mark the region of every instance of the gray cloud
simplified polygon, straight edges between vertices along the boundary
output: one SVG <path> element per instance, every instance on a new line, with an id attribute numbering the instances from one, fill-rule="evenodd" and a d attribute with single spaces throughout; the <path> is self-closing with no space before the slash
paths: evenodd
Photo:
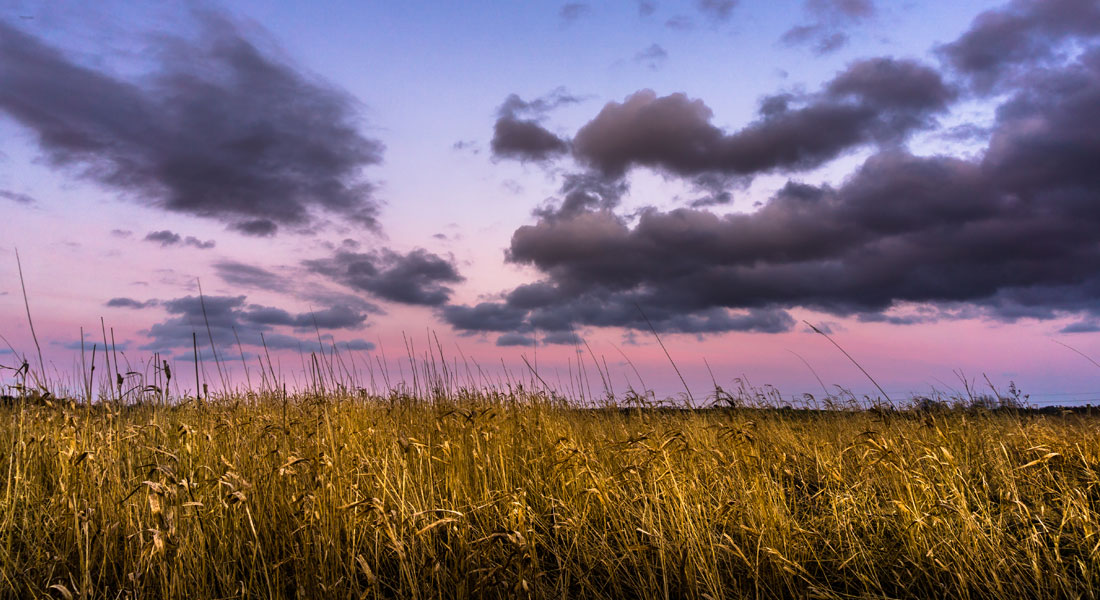
<path id="1" fill-rule="evenodd" d="M 148 233 L 143 240 L 158 243 L 163 247 L 182 245 L 190 246 L 200 249 L 211 249 L 215 247 L 216 243 L 212 240 L 203 241 L 191 236 L 183 237 L 176 233 L 169 230 L 161 230 Z"/>
<path id="2" fill-rule="evenodd" d="M 4 199 L 20 204 L 29 206 L 37 204 L 37 201 L 32 197 L 28 195 L 7 190 L 0 189 L 0 199 Z"/>
<path id="3" fill-rule="evenodd" d="M 291 314 L 282 309 L 247 303 L 247 296 L 188 296 L 165 301 L 161 303 L 170 316 L 141 332 L 152 339 L 140 348 L 147 350 L 165 350 L 175 348 L 191 348 L 193 333 L 200 333 L 199 340 L 212 338 L 216 347 L 234 347 L 238 336 L 244 345 L 261 346 L 261 332 L 271 349 L 295 349 L 301 344 L 308 348 L 313 342 L 302 340 L 274 330 L 277 325 L 301 330 L 320 329 L 357 329 L 363 326 L 366 316 L 345 306 L 335 306 L 311 313 Z M 209 322 L 209 335 L 204 335 L 207 329 Z"/>
<path id="4" fill-rule="evenodd" d="M 494 133 L 490 146 L 492 154 L 495 158 L 506 158 L 524 161 L 544 161 L 566 153 L 569 147 L 568 142 L 543 127 L 540 123 L 551 110 L 560 106 L 579 102 L 578 98 L 569 94 L 561 87 L 551 93 L 527 102 L 515 94 L 510 94 L 498 109 L 498 117 L 494 125 Z"/>
<path id="5" fill-rule="evenodd" d="M 543 210 L 535 224 L 516 229 L 507 255 L 511 262 L 533 266 L 546 276 L 543 282 L 514 289 L 502 303 L 505 308 L 527 310 L 524 326 L 560 331 L 571 323 L 637 327 L 635 303 L 664 331 L 697 332 L 735 330 L 782 331 L 789 321 L 783 310 L 796 306 L 899 324 L 983 314 L 1006 322 L 1022 318 L 1048 319 L 1073 314 L 1100 316 L 1100 212 L 1094 199 L 1100 196 L 1100 172 L 1094 166 L 1100 150 L 1100 49 L 1092 49 L 1062 68 L 1034 71 L 997 110 L 986 151 L 974 159 L 914 155 L 894 147 L 875 153 L 838 188 L 790 182 L 755 213 L 719 215 L 701 209 L 643 210 L 634 220 L 592 203 L 570 211 Z M 869 108 L 889 107 L 904 116 L 947 101 L 938 79 L 916 65 L 900 81 L 891 78 L 899 67 L 864 60 L 825 86 L 829 96 L 855 95 Z M 906 304 L 929 304 L 940 308 L 908 315 L 889 315 L 884 312 Z M 459 329 L 473 324 L 450 320 Z"/>
<path id="6" fill-rule="evenodd" d="M 994 88 L 1003 80 L 1020 76 L 1033 66 L 1050 62 L 1066 51 L 1066 43 L 1076 40 L 1085 41 L 1100 35 L 1100 5 L 1094 0 L 1013 0 L 1003 7 L 986 11 L 978 15 L 960 38 L 936 49 L 947 63 L 969 78 L 979 91 L 988 91 Z"/>
<path id="7" fill-rule="evenodd" d="M 815 167 L 855 147 L 868 144 L 893 144 L 905 138 L 911 131 L 932 125 L 932 116 L 946 109 L 955 94 L 934 69 L 910 60 L 875 58 L 855 62 L 825 85 L 821 92 L 803 99 L 788 95 L 764 99 L 759 120 L 738 131 L 729 134 L 711 124 L 712 110 L 700 100 L 694 100 L 681 93 L 660 97 L 650 90 L 639 91 L 622 102 L 609 102 L 598 115 L 579 130 L 573 141 L 574 157 L 609 177 L 619 177 L 633 166 L 645 166 L 680 176 L 719 175 L 743 177 L 776 170 L 789 171 Z M 804 106 L 790 106 L 801 100 Z"/>
<path id="8" fill-rule="evenodd" d="M 376 226 L 377 205 L 370 197 L 370 186 L 360 178 L 361 168 L 381 162 L 382 144 L 359 133 L 355 100 L 264 52 L 224 17 L 206 14 L 199 17 L 202 33 L 196 41 L 157 36 L 148 55 L 158 58 L 158 70 L 141 80 L 131 81 L 75 63 L 57 49 L 16 28 L 0 22 L 0 110 L 36 134 L 39 148 L 52 166 L 63 167 L 141 203 L 170 211 L 219 220 L 248 235 L 271 235 L 279 225 L 302 227 L 311 224 L 318 209 L 370 227 Z"/>
<path id="9" fill-rule="evenodd" d="M 106 307 L 140 309 L 147 308 L 158 305 L 158 301 L 154 299 L 144 301 L 140 301 L 126 297 L 115 297 L 117 298 L 112 298 L 105 303 Z"/>
<path id="10" fill-rule="evenodd" d="M 452 290 L 447 286 L 464 280 L 452 262 L 420 248 L 403 255 L 386 248 L 370 253 L 360 253 L 340 251 L 330 258 L 307 260 L 302 263 L 308 269 L 354 289 L 372 294 L 376 297 L 395 302 L 416 305 L 437 306 L 447 303 Z"/>
<path id="11" fill-rule="evenodd" d="M 495 302 L 483 302 L 471 307 L 458 305 L 450 305 L 442 307 L 441 312 L 442 318 L 453 327 L 460 330 L 471 331 L 488 331 L 505 332 L 522 331 L 527 328 L 525 320 L 527 313 L 525 308 L 512 306 L 508 304 Z"/>
<path id="12" fill-rule="evenodd" d="M 809 45 L 814 53 L 820 56 L 836 51 L 848 44 L 849 36 L 842 30 L 873 16 L 876 10 L 872 0 L 805 0 L 805 10 L 812 18 L 811 23 L 793 26 L 781 36 L 780 41 L 789 46 L 802 45 Z"/>
<path id="13" fill-rule="evenodd" d="M 534 339 L 533 337 L 517 333 L 506 333 L 497 337 L 495 345 L 499 347 L 530 346 L 534 345 Z"/>
<path id="14" fill-rule="evenodd" d="M 218 262 L 213 265 L 218 276 L 228 284 L 244 287 L 259 289 L 282 291 L 287 289 L 287 283 L 284 278 L 263 268 L 234 261 L 227 260 Z"/>
<path id="15" fill-rule="evenodd" d="M 957 94 L 934 69 L 911 61 L 882 58 L 854 62 L 811 96 L 775 95 L 761 101 L 760 120 L 739 132 L 725 133 L 710 124 L 711 112 L 701 101 L 644 92 L 605 107 L 573 140 L 574 154 L 594 171 L 566 174 L 558 199 L 535 210 L 536 223 L 515 230 L 507 254 L 508 261 L 537 268 L 544 279 L 508 291 L 501 301 L 441 308 L 440 316 L 459 332 L 498 332 L 500 345 L 532 342 L 535 331 L 564 335 L 582 326 L 647 329 L 646 316 L 659 331 L 696 334 L 730 331 L 786 332 L 795 324 L 787 309 L 801 307 L 878 322 L 905 324 L 984 316 L 1004 321 L 1082 316 L 1067 332 L 1088 331 L 1100 320 L 1100 213 L 1093 199 L 1100 196 L 1100 172 L 1094 167 L 1100 148 L 1100 49 L 1093 48 L 1057 68 L 1047 64 L 1012 82 L 1012 91 L 998 108 L 993 125 L 979 132 L 989 145 L 976 159 L 913 155 L 897 144 L 910 131 L 931 126 L 931 116 L 945 110 Z M 702 208 L 719 195 L 670 212 L 647 207 L 628 217 L 614 212 L 627 188 L 621 177 L 630 167 L 645 166 L 682 178 L 703 189 L 721 190 L 722 177 L 813 166 L 852 146 L 877 142 L 881 147 L 838 187 L 790 182 L 754 213 L 717 215 Z"/>

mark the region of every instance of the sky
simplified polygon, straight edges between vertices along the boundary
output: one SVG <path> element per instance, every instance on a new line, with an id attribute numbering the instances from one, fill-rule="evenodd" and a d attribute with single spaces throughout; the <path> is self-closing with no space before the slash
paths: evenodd
<path id="1" fill-rule="evenodd" d="M 201 343 L 207 380 L 213 347 L 236 381 L 258 373 L 264 343 L 287 377 L 304 380 L 303 359 L 322 341 L 361 362 L 401 369 L 401 359 L 437 350 L 499 376 L 529 380 L 536 364 L 543 380 L 564 391 L 585 372 L 593 388 L 652 389 L 660 398 L 689 390 L 701 400 L 717 385 L 771 385 L 784 394 L 878 393 L 871 381 L 820 331 L 844 348 L 892 399 L 1016 386 L 1038 404 L 1100 401 L 1100 296 L 1100 3 L 1089 0 L 910 2 L 854 0 L 393 3 L 317 2 L 306 4 L 230 1 L 172 3 L 0 2 L 0 331 L 0 386 L 13 386 L 22 359 L 57 382 L 80 373 L 82 328 L 86 358 L 108 333 L 127 365 L 145 365 L 154 354 L 193 367 L 193 332 Z"/>

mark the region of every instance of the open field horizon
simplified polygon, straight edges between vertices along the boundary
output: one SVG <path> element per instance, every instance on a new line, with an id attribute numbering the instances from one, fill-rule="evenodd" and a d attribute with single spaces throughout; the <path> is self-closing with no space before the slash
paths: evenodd
<path id="1" fill-rule="evenodd" d="M 176 405 L 103 403 L 92 406 L 56 399 L 0 407 L 0 460 L 8 472 L 0 482 L 0 597 L 127 598 L 371 598 L 375 597 L 778 598 L 796 597 L 1091 598 L 1100 587 L 1100 413 L 1034 413 L 979 405 L 898 411 L 794 411 L 742 408 L 671 412 L 641 408 L 579 411 L 542 394 L 443 395 L 430 402 L 396 394 L 387 399 L 333 394 L 257 394 Z"/>
<path id="2" fill-rule="evenodd" d="M 1100 582 L 1100 0 L 496 0 L 383 2 L 226 0 L 0 0 L 0 597 L 75 600 L 162 598 L 830 598 L 1099 598 Z"/>

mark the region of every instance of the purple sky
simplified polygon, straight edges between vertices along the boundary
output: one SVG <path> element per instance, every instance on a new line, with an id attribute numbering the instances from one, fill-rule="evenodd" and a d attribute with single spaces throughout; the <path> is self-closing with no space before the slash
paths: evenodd
<path id="1" fill-rule="evenodd" d="M 822 392 L 803 358 L 826 383 L 869 394 L 872 384 L 804 319 L 827 331 L 896 397 L 962 389 L 962 379 L 1006 388 L 1012 380 L 1038 403 L 1100 399 L 1100 369 L 1056 341 L 1100 358 L 1100 5 L 1090 0 L 1036 0 L 912 3 L 840 0 L 642 2 L 424 3 L 161 3 L 4 2 L 0 6 L 0 330 L 0 365 L 37 364 L 15 264 L 18 247 L 42 354 L 51 377 L 64 380 L 79 370 L 79 331 L 102 346 L 101 316 L 129 362 L 139 364 L 156 351 L 188 366 L 193 331 L 234 361 L 235 377 L 242 378 L 237 337 L 253 370 L 262 335 L 286 372 L 296 372 L 321 335 L 363 361 L 406 356 L 405 337 L 422 353 L 437 334 L 446 352 L 522 376 L 536 356 L 547 381 L 565 380 L 578 363 L 605 362 L 617 389 L 644 384 L 663 396 L 683 387 L 649 328 L 656 329 L 697 396 L 711 386 L 707 363 L 724 387 L 741 378 L 791 394 Z M 198 293 L 200 281 L 211 332 L 207 335 Z M 4 368 L 0 386 L 16 381 Z"/>

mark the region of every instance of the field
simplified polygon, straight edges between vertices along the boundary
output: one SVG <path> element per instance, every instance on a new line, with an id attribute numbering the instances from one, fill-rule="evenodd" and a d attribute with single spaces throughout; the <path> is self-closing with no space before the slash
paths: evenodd
<path id="1" fill-rule="evenodd" d="M 36 397 L 12 398 L 0 411 L 0 586 L 2 597 L 105 598 L 405 598 L 496 597 L 610 598 L 1095 597 L 1100 585 L 1100 418 L 1087 411 L 1043 412 L 980 405 L 893 410 L 753 408 L 727 397 L 723 407 L 692 411 L 640 406 L 580 409 L 547 394 L 513 391 L 454 391 L 429 397 L 398 393 L 239 393 L 205 401 L 97 403 Z"/>

